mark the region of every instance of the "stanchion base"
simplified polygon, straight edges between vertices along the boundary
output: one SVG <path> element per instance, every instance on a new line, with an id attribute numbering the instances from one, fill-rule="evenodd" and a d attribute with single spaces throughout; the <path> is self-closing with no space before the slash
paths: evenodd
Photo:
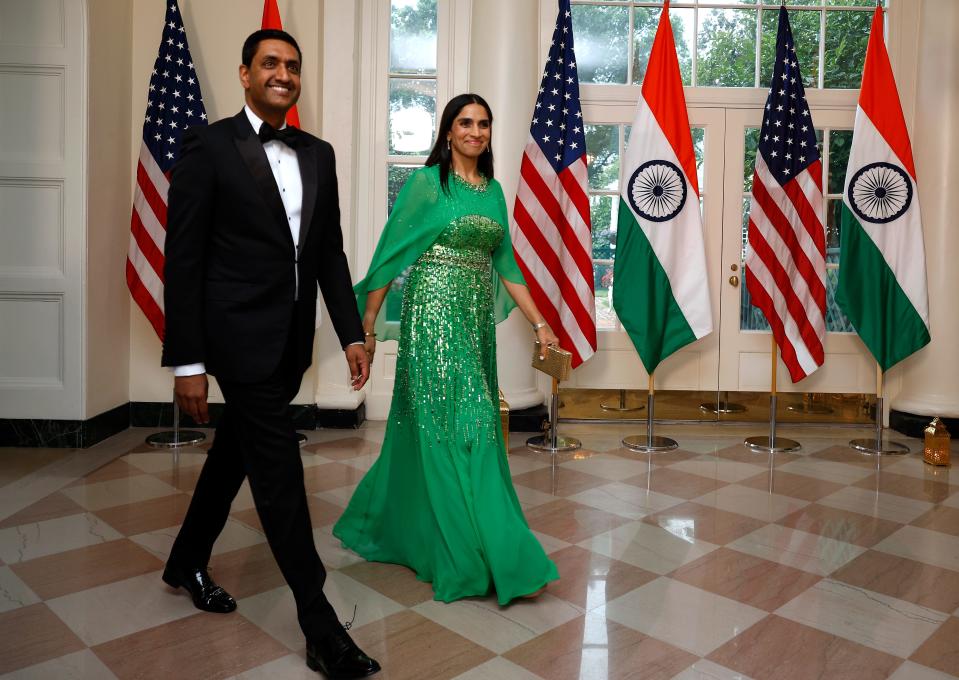
<path id="1" fill-rule="evenodd" d="M 651 444 L 647 435 L 633 435 L 624 438 L 621 443 L 624 447 L 633 451 L 653 453 L 673 450 L 678 448 L 678 443 L 671 438 L 653 435 Z"/>
<path id="2" fill-rule="evenodd" d="M 643 410 L 646 406 L 642 405 L 631 407 L 620 406 L 618 403 L 614 404 L 601 403 L 600 408 L 605 411 L 616 412 L 634 412 Z"/>
<path id="3" fill-rule="evenodd" d="M 775 453 L 784 452 L 793 452 L 801 450 L 801 446 L 797 441 L 780 437 L 776 437 L 771 446 L 769 435 L 748 437 L 744 440 L 744 444 L 753 451 L 762 452 L 771 452 Z"/>
<path id="4" fill-rule="evenodd" d="M 159 432 L 146 437 L 146 443 L 150 446 L 156 448 L 177 448 L 194 445 L 205 440 L 206 436 L 203 432 L 191 430 L 184 430 L 174 431 L 169 431 Z"/>
<path id="5" fill-rule="evenodd" d="M 297 431 L 296 434 L 299 446 L 302 448 L 307 442 L 308 440 L 307 436 L 301 432 Z"/>
<path id="6" fill-rule="evenodd" d="M 880 440 L 878 441 L 874 438 L 858 438 L 850 441 L 848 446 L 861 453 L 867 455 L 904 455 L 910 453 L 910 448 L 905 444 L 901 442 L 886 440 Z"/>
<path id="7" fill-rule="evenodd" d="M 706 402 L 699 405 L 702 411 L 719 414 L 743 413 L 748 409 L 742 404 L 733 403 Z"/>
<path id="8" fill-rule="evenodd" d="M 556 441 L 556 448 L 552 447 L 550 439 L 547 435 L 541 435 L 527 439 L 526 446 L 530 449 L 536 451 L 552 453 L 572 451 L 580 449 L 582 445 L 580 440 L 571 437 L 557 436 Z"/>
<path id="9" fill-rule="evenodd" d="M 787 407 L 787 410 L 796 413 L 811 415 L 826 415 L 834 413 L 834 409 L 827 406 L 815 404 L 794 404 Z"/>

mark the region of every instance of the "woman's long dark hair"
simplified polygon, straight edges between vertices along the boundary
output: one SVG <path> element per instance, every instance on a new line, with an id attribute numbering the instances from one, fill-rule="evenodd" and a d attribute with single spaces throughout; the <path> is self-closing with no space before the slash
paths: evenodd
<path id="1" fill-rule="evenodd" d="M 467 105 L 476 104 L 485 108 L 490 122 L 490 141 L 486 151 L 479 156 L 478 163 L 478 169 L 481 174 L 488 179 L 493 179 L 492 125 L 493 117 L 489 104 L 479 95 L 471 93 L 456 95 L 447 104 L 442 114 L 435 144 L 425 164 L 427 166 L 440 165 L 440 181 L 444 192 L 449 193 L 449 176 L 452 160 L 452 154 L 447 142 L 447 136 L 460 111 Z"/>

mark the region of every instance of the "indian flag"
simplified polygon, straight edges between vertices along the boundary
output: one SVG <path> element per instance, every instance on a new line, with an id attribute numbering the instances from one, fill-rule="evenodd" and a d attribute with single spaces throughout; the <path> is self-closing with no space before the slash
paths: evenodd
<path id="1" fill-rule="evenodd" d="M 614 270 L 613 306 L 649 374 L 669 355 L 713 331 L 695 158 L 677 56 L 666 3 L 661 14 L 624 159 L 624 179 L 620 198 Z"/>
<path id="2" fill-rule="evenodd" d="M 836 301 L 884 371 L 930 342 L 925 261 L 920 209 L 912 151 L 893 74 L 884 43 L 882 9 L 877 7 L 873 19 L 845 182 L 842 211 L 840 265 Z"/>

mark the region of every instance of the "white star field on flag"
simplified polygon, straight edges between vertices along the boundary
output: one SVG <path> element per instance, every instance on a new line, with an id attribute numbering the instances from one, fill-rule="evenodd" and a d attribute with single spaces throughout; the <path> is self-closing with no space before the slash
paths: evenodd
<path id="1" fill-rule="evenodd" d="M 178 157 L 180 135 L 192 125 L 207 123 L 207 118 L 194 65 L 190 55 L 185 32 L 176 3 L 167 7 L 166 18 L 159 51 L 150 79 L 148 98 L 143 128 L 143 140 L 163 172 L 168 173 Z"/>
<path id="2" fill-rule="evenodd" d="M 530 132 L 557 173 L 585 154 L 585 137 L 582 114 L 579 103 L 579 90 L 575 59 L 572 51 L 571 12 L 567 10 L 560 14 L 546 62 L 531 124 Z"/>

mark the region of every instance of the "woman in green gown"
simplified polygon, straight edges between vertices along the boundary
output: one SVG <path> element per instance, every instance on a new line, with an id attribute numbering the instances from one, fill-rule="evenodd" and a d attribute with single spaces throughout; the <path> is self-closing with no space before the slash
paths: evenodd
<path id="1" fill-rule="evenodd" d="M 544 346 L 558 342 L 534 305 L 513 255 L 503 190 L 493 178 L 491 142 L 492 113 L 479 95 L 465 94 L 451 100 L 442 114 L 437 141 L 424 167 L 414 172 L 401 190 L 379 242 L 366 278 L 355 286 L 371 359 L 377 338 L 399 340 L 392 404 L 380 456 L 364 477 L 333 532 L 348 547 L 370 561 L 401 564 L 412 568 L 420 580 L 432 583 L 435 599 L 447 602 L 470 596 L 484 596 L 494 590 L 501 606 L 518 597 L 534 596 L 559 574 L 528 527 L 512 485 L 499 417 L 494 324 L 518 304 Z M 405 271 L 400 324 L 389 324 L 381 312 L 392 282 Z"/>

